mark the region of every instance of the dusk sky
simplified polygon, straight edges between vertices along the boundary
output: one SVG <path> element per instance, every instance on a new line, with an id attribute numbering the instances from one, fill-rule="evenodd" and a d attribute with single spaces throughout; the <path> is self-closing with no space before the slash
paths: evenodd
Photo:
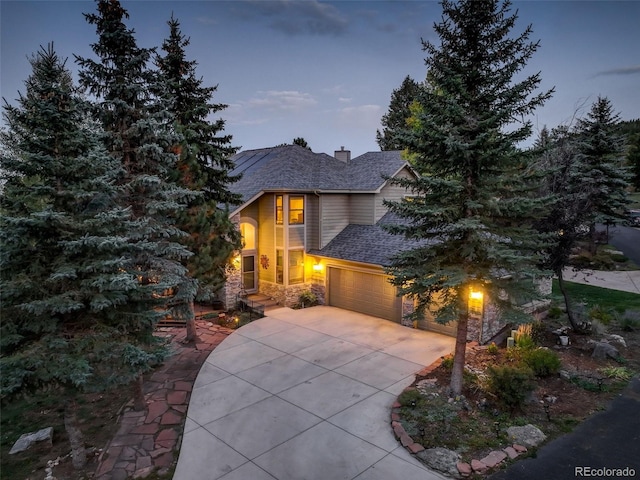
<path id="1" fill-rule="evenodd" d="M 420 38 L 438 43 L 431 26 L 441 18 L 439 3 L 430 1 L 265 1 L 121 1 L 131 16 L 126 24 L 135 30 L 139 47 L 159 47 L 169 31 L 166 22 L 172 14 L 180 21 L 183 33 L 192 39 L 187 51 L 188 58 L 199 63 L 197 71 L 207 86 L 219 85 L 213 101 L 230 105 L 218 115 L 226 121 L 226 133 L 233 135 L 233 145 L 245 150 L 289 143 L 296 137 L 304 137 L 313 151 L 331 153 L 344 145 L 354 156 L 379 149 L 375 137 L 382 115 L 387 111 L 392 90 L 399 86 L 406 74 L 423 81 L 426 72 Z M 533 25 L 532 40 L 540 40 L 540 48 L 527 67 L 526 73 L 542 72 L 542 89 L 556 88 L 553 98 L 532 118 L 535 130 L 570 123 L 575 113 L 583 116 L 599 95 L 608 97 L 623 120 L 640 118 L 640 1 L 530 1 L 513 3 L 513 9 L 519 11 L 518 35 L 528 23 Z M 95 58 L 89 45 L 97 40 L 94 27 L 86 22 L 82 14 L 97 11 L 92 1 L 0 1 L 0 94 L 13 104 L 31 71 L 27 57 L 52 40 L 60 57 L 68 57 L 68 66 L 76 73 L 73 54 Z"/>

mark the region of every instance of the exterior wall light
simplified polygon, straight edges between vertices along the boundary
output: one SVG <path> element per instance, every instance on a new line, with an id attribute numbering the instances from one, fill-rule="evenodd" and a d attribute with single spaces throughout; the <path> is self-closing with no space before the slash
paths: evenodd
<path id="1" fill-rule="evenodd" d="M 312 266 L 314 272 L 318 273 L 322 272 L 322 265 L 319 263 L 317 263 Z"/>

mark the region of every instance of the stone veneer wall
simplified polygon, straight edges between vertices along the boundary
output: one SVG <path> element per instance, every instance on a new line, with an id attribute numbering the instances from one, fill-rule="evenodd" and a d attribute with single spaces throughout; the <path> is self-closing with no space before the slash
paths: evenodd
<path id="1" fill-rule="evenodd" d="M 235 308 L 236 300 L 242 289 L 242 278 L 239 261 L 236 265 L 232 260 L 232 263 L 228 264 L 225 270 L 226 280 L 224 287 L 221 290 L 221 299 L 224 303 L 224 309 L 229 310 Z M 232 224 L 233 222 L 239 231 L 240 225 L 240 215 L 236 214 L 231 218 Z M 235 252 L 236 254 L 240 255 L 240 252 Z"/>
<path id="2" fill-rule="evenodd" d="M 302 292 L 309 290 L 317 294 L 314 290 L 314 285 L 310 283 L 304 283 L 295 285 L 287 286 L 259 280 L 259 292 L 277 301 L 280 306 L 293 307 L 299 303 L 299 297 Z M 322 300 L 324 301 L 324 296 L 322 296 Z"/>
<path id="3" fill-rule="evenodd" d="M 228 265 L 226 269 L 226 281 L 222 291 L 221 299 L 224 303 L 224 309 L 229 310 L 235 308 L 237 299 L 242 289 L 242 276 L 239 268 L 237 268 L 233 265 Z"/>
<path id="4" fill-rule="evenodd" d="M 412 327 L 414 326 L 412 321 L 405 317 L 411 314 L 415 311 L 415 303 L 413 299 L 404 295 L 402 298 L 402 314 L 401 323 L 403 326 Z"/>
<path id="5" fill-rule="evenodd" d="M 319 305 L 324 305 L 326 301 L 326 288 L 324 284 L 315 283 L 311 283 L 310 285 L 310 289 L 313 294 L 316 295 L 317 301 Z"/>
<path id="6" fill-rule="evenodd" d="M 484 313 L 481 336 L 478 341 L 482 345 L 486 343 L 502 329 L 505 325 L 501 318 L 500 313 L 496 306 L 490 302 L 486 302 L 484 309 Z"/>

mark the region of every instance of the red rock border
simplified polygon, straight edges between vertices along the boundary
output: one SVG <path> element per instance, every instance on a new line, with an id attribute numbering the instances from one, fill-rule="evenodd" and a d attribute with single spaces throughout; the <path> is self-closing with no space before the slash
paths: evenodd
<path id="1" fill-rule="evenodd" d="M 486 456 L 480 460 L 472 459 L 471 463 L 461 462 L 456 463 L 458 470 L 462 477 L 469 477 L 472 473 L 481 474 L 485 474 L 490 470 L 504 462 L 507 458 L 514 459 L 520 455 L 527 452 L 527 448 L 521 445 L 515 444 L 503 448 L 503 450 L 496 450 L 491 452 Z M 400 422 L 400 411 L 401 405 L 397 400 L 392 404 L 391 415 L 391 425 L 395 436 L 406 449 L 412 454 L 416 454 L 425 449 L 423 445 L 417 443 L 409 436 Z M 425 377 L 441 365 L 443 359 L 438 359 L 430 365 L 419 371 L 415 376 Z M 408 391 L 415 390 L 415 387 L 410 386 L 403 391 Z M 471 342 L 468 347 L 476 346 L 477 342 Z"/>

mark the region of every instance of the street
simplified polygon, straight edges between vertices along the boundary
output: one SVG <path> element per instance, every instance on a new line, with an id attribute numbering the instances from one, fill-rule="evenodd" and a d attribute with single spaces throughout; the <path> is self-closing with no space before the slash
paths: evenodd
<path id="1" fill-rule="evenodd" d="M 640 266 L 640 228 L 620 226 L 615 226 L 613 227 L 609 227 L 609 244 L 614 246 L 621 251 L 638 266 Z M 598 230 L 604 230 L 605 226 L 599 225 Z"/>

